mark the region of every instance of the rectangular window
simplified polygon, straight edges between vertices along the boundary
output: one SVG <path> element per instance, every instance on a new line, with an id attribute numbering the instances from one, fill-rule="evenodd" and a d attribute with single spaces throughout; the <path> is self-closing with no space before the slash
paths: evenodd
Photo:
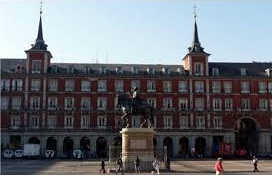
<path id="1" fill-rule="evenodd" d="M 20 110 L 21 108 L 21 97 L 12 97 L 12 109 L 15 110 Z"/>
<path id="2" fill-rule="evenodd" d="M 90 106 L 91 108 L 90 103 L 90 98 L 88 97 L 82 97 L 81 100 L 81 110 L 90 110 L 91 109 Z"/>
<path id="3" fill-rule="evenodd" d="M 212 82 L 212 89 L 213 93 L 220 93 L 221 91 L 221 83 L 219 81 L 216 81 Z"/>
<path id="4" fill-rule="evenodd" d="M 222 127 L 222 117 L 220 116 L 215 116 L 213 120 L 213 125 L 215 129 L 221 129 Z"/>
<path id="5" fill-rule="evenodd" d="M 156 98 L 147 98 L 147 103 L 153 107 L 154 108 L 156 108 Z"/>
<path id="6" fill-rule="evenodd" d="M 58 80 L 56 79 L 49 79 L 48 84 L 48 90 L 50 91 L 54 91 L 54 92 L 58 90 Z"/>
<path id="7" fill-rule="evenodd" d="M 259 110 L 263 111 L 267 111 L 268 109 L 268 100 L 266 99 L 259 99 Z"/>
<path id="8" fill-rule="evenodd" d="M 243 111 L 247 111 L 250 110 L 250 99 L 241 99 L 241 108 Z"/>
<path id="9" fill-rule="evenodd" d="M 240 70 L 241 76 L 246 76 L 247 75 L 247 71 L 246 68 L 241 68 Z"/>
<path id="10" fill-rule="evenodd" d="M 91 85 L 90 81 L 86 81 L 84 80 L 82 81 L 81 82 L 81 91 L 86 92 L 92 91 L 91 90 Z"/>
<path id="11" fill-rule="evenodd" d="M 116 80 L 115 83 L 115 88 L 116 92 L 124 92 L 124 84 L 123 80 Z"/>
<path id="12" fill-rule="evenodd" d="M 172 129 L 173 121 L 172 122 L 172 117 L 170 116 L 164 116 L 164 129 Z"/>
<path id="13" fill-rule="evenodd" d="M 214 76 L 218 76 L 219 74 L 219 69 L 217 68 L 212 68 L 212 75 Z"/>
<path id="14" fill-rule="evenodd" d="M 156 92 L 156 85 L 155 81 L 147 81 L 147 92 Z"/>
<path id="15" fill-rule="evenodd" d="M 181 111 L 185 110 L 188 110 L 188 99 L 186 98 L 180 98 L 179 101 L 179 110 L 183 110 Z"/>
<path id="16" fill-rule="evenodd" d="M 266 82 L 260 82 L 258 83 L 259 93 L 267 93 L 267 86 Z"/>
<path id="17" fill-rule="evenodd" d="M 138 80 L 132 80 L 131 83 L 131 91 L 134 91 L 134 87 L 137 87 L 140 91 L 140 81 Z"/>
<path id="18" fill-rule="evenodd" d="M 165 93 L 172 92 L 172 85 L 171 81 L 163 81 L 163 89 Z"/>
<path id="19" fill-rule="evenodd" d="M 268 85 L 268 91 L 271 95 L 272 93 L 272 82 L 269 82 Z"/>
<path id="20" fill-rule="evenodd" d="M 22 84 L 22 80 L 20 79 L 15 79 L 13 80 L 12 81 L 12 91 L 22 91 L 22 87 L 23 89 L 22 85 L 23 86 Z"/>
<path id="21" fill-rule="evenodd" d="M 203 111 L 204 109 L 204 98 L 195 98 L 195 110 L 198 111 Z"/>
<path id="22" fill-rule="evenodd" d="M 140 126 L 140 118 L 141 120 L 140 116 L 132 116 L 131 119 L 131 124 L 133 128 L 139 128 Z"/>
<path id="23" fill-rule="evenodd" d="M 9 106 L 9 97 L 1 97 L 1 110 L 7 110 Z"/>
<path id="24" fill-rule="evenodd" d="M 242 83 L 241 81 L 241 93 L 250 93 L 250 87 L 249 82 L 247 82 L 243 81 Z"/>
<path id="25" fill-rule="evenodd" d="M 65 110 L 72 110 L 74 107 L 74 98 L 70 97 L 66 97 L 65 100 Z"/>
<path id="26" fill-rule="evenodd" d="M 74 91 L 74 80 L 65 80 L 65 91 L 71 92 Z"/>
<path id="27" fill-rule="evenodd" d="M 31 108 L 30 106 L 31 110 L 39 110 L 40 108 L 40 97 L 32 97 L 30 98 Z"/>
<path id="28" fill-rule="evenodd" d="M 180 128 L 183 129 L 188 129 L 189 125 L 189 117 L 187 116 L 181 116 L 180 119 Z"/>
<path id="29" fill-rule="evenodd" d="M 107 90 L 107 81 L 105 80 L 98 80 L 98 92 L 106 92 Z"/>
<path id="30" fill-rule="evenodd" d="M 217 99 L 213 99 L 213 110 L 216 111 L 221 111 L 222 109 L 222 103 L 221 99 L 215 98 Z"/>
<path id="31" fill-rule="evenodd" d="M 204 82 L 202 81 L 195 81 L 195 92 L 198 93 L 204 93 Z"/>
<path id="32" fill-rule="evenodd" d="M 34 116 L 30 117 L 30 127 L 33 128 L 39 128 L 39 116 Z"/>
<path id="33" fill-rule="evenodd" d="M 10 80 L 8 79 L 2 79 L 1 82 L 1 91 L 9 91 L 10 89 Z"/>
<path id="34" fill-rule="evenodd" d="M 187 93 L 188 91 L 188 85 L 187 81 L 179 81 L 179 92 L 182 93 Z"/>
<path id="35" fill-rule="evenodd" d="M 205 129 L 205 117 L 201 116 L 196 116 L 196 128 L 199 129 Z"/>
<path id="36" fill-rule="evenodd" d="M 48 97 L 48 110 L 56 110 L 57 106 L 57 99 L 58 101 L 57 97 Z"/>
<path id="37" fill-rule="evenodd" d="M 227 81 L 225 82 L 224 83 L 224 92 L 227 93 L 232 93 L 232 82 L 231 81 Z"/>
<path id="38" fill-rule="evenodd" d="M 31 91 L 40 91 L 40 88 L 41 84 L 40 79 L 32 79 L 31 82 Z"/>
<path id="39" fill-rule="evenodd" d="M 225 110 L 228 111 L 232 111 L 233 109 L 233 100 L 230 98 L 226 98 L 225 101 Z"/>
<path id="40" fill-rule="evenodd" d="M 204 75 L 204 72 L 203 69 L 204 71 L 203 67 L 203 63 L 197 62 L 194 64 L 194 67 L 195 75 Z"/>
<path id="41" fill-rule="evenodd" d="M 20 116 L 11 116 L 11 123 L 10 124 L 11 128 L 16 129 L 18 129 L 20 127 L 21 123 L 21 121 Z"/>
<path id="42" fill-rule="evenodd" d="M 106 116 L 98 116 L 97 119 L 97 128 L 100 129 L 106 129 L 107 125 L 107 120 Z"/>
<path id="43" fill-rule="evenodd" d="M 163 110 L 172 110 L 172 98 L 163 98 Z"/>
<path id="44" fill-rule="evenodd" d="M 74 118 L 71 116 L 65 116 L 64 121 L 64 128 L 69 129 L 73 128 Z"/>
<path id="45" fill-rule="evenodd" d="M 100 110 L 106 110 L 107 106 L 107 98 L 105 97 L 98 97 L 97 102 L 97 109 Z"/>
<path id="46" fill-rule="evenodd" d="M 88 129 L 89 125 L 89 116 L 81 116 L 81 129 Z"/>
<path id="47" fill-rule="evenodd" d="M 55 129 L 56 128 L 57 120 L 56 116 L 48 116 L 47 123 L 47 125 L 49 129 Z"/>
<path id="48" fill-rule="evenodd" d="M 41 61 L 39 60 L 33 60 L 32 63 L 32 73 L 39 74 L 41 71 Z"/>

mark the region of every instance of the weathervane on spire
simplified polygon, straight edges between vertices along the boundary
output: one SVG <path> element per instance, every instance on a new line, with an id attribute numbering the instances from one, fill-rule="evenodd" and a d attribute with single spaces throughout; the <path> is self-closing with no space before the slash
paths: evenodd
<path id="1" fill-rule="evenodd" d="M 42 13 L 42 4 L 43 4 L 42 0 L 40 2 L 40 16 Z"/>
<path id="2" fill-rule="evenodd" d="M 193 13 L 195 20 L 196 18 L 197 15 L 196 14 L 196 9 L 197 7 L 195 3 L 193 7 L 194 9 Z"/>

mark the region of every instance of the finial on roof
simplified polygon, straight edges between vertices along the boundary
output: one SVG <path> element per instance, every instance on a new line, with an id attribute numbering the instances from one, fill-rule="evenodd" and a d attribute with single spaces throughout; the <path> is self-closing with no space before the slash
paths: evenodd
<path id="1" fill-rule="evenodd" d="M 194 8 L 193 15 L 196 21 L 197 14 L 196 16 L 196 9 L 197 7 L 195 3 L 193 7 Z"/>
<path id="2" fill-rule="evenodd" d="M 42 4 L 43 4 L 42 0 L 40 2 L 40 16 L 42 13 Z"/>

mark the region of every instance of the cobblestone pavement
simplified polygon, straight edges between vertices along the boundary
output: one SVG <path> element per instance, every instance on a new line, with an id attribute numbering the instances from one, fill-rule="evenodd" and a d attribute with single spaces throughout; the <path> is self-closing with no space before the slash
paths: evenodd
<path id="1" fill-rule="evenodd" d="M 92 161 L 60 160 L 18 160 L 20 159 L 12 160 L 5 160 L 7 159 L 1 161 L 1 174 L 16 175 L 34 174 L 37 175 L 99 175 L 100 163 L 99 161 Z M 210 159 L 206 160 L 179 160 L 171 162 L 171 171 L 167 171 L 161 170 L 161 175 L 214 175 L 214 166 L 215 160 Z M 251 160 L 224 160 L 223 165 L 227 175 L 272 175 L 272 160 L 260 160 L 259 165 L 259 172 L 254 173 L 252 172 L 253 168 Z M 149 172 L 142 172 L 141 175 L 147 175 L 151 174 L 151 168 Z M 136 173 L 130 172 L 125 172 L 124 174 L 134 175 Z M 106 174 L 115 175 L 114 171 Z M 109 169 L 107 161 L 106 163 L 106 169 Z"/>

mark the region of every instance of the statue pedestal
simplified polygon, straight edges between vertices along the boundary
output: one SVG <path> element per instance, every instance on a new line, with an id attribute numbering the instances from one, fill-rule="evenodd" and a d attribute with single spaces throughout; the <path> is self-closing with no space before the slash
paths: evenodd
<path id="1" fill-rule="evenodd" d="M 155 132 L 153 129 L 143 128 L 123 128 L 121 132 L 122 136 L 122 160 L 124 165 L 123 166 L 125 171 L 135 171 L 135 164 L 134 162 L 138 156 L 140 160 L 140 171 L 152 171 L 152 163 L 154 159 L 154 153 L 153 140 Z"/>

